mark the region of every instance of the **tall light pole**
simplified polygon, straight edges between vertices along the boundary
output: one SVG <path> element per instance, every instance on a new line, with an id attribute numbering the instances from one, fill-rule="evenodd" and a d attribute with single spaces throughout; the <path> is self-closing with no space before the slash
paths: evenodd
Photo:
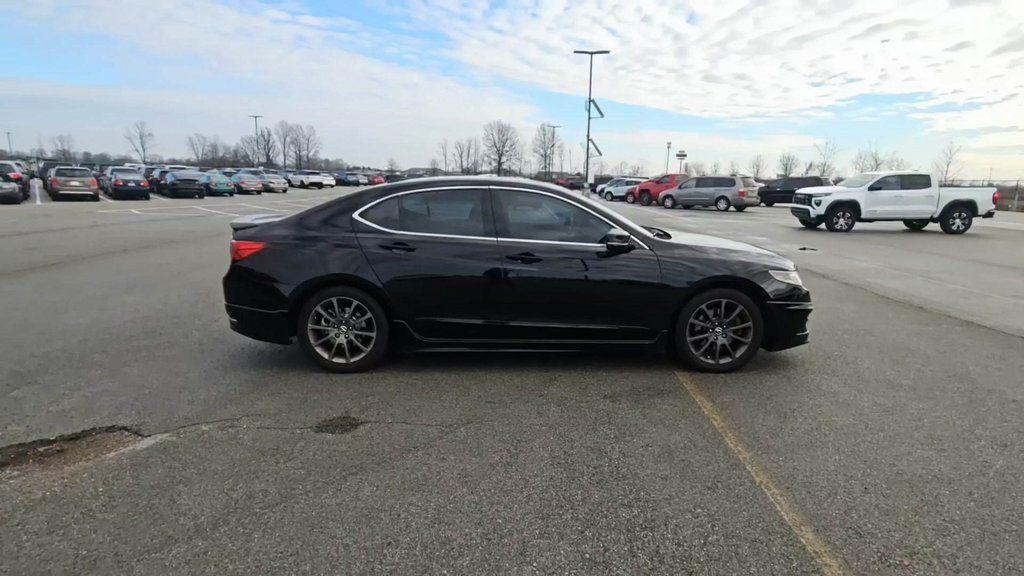
<path id="1" fill-rule="evenodd" d="M 258 119 L 262 118 L 262 115 L 249 115 L 250 118 L 253 118 L 254 122 L 254 140 L 253 144 L 254 146 L 253 167 L 256 167 L 258 162 L 259 144 L 259 140 Z"/>
<path id="2" fill-rule="evenodd" d="M 11 132 L 7 130 L 6 135 L 8 143 L 9 152 L 9 156 L 13 158 L 13 150 L 11 138 Z"/>
<path id="3" fill-rule="evenodd" d="M 665 169 L 665 173 L 668 173 L 669 169 L 669 158 L 671 146 L 671 141 L 666 142 L 666 152 Z"/>
<path id="4" fill-rule="evenodd" d="M 592 97 L 593 57 L 597 55 L 609 54 L 611 52 L 607 50 L 585 51 L 587 50 L 574 50 L 574 54 L 581 54 L 588 55 L 589 61 L 588 94 L 586 109 L 588 118 L 587 119 L 586 146 L 584 173 L 584 186 L 589 190 L 589 168 L 590 150 L 592 143 L 590 132 L 591 128 L 592 112 L 592 106 L 596 107 L 602 118 L 604 115 L 597 106 Z M 595 146 L 599 153 L 601 151 Z"/>

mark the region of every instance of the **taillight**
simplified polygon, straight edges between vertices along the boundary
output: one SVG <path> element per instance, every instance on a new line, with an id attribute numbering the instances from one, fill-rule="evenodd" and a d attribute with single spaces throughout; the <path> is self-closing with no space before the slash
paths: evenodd
<path id="1" fill-rule="evenodd" d="M 262 242 L 232 240 L 230 247 L 231 261 L 236 262 L 246 258 L 260 251 L 265 248 L 266 243 Z"/>
<path id="2" fill-rule="evenodd" d="M 995 191 L 992 196 L 992 201 L 993 205 L 998 205 L 999 199 L 1000 201 L 1000 196 L 998 191 Z"/>
<path id="3" fill-rule="evenodd" d="M 51 178 L 50 181 L 50 185 L 53 186 L 59 186 L 60 184 L 59 180 L 56 178 Z"/>
<path id="4" fill-rule="evenodd" d="M 17 181 L 22 179 L 22 174 L 18 172 L 12 172 L 7 175 L 13 180 Z"/>
<path id="5" fill-rule="evenodd" d="M 139 185 L 143 187 L 147 187 L 148 185 L 148 181 L 143 179 L 144 180 L 139 181 Z"/>
<path id="6" fill-rule="evenodd" d="M 125 183 L 121 180 L 120 179 L 116 180 L 113 183 L 114 186 L 123 186 L 124 184 Z"/>
<path id="7" fill-rule="evenodd" d="M 91 178 L 90 185 L 91 188 L 98 188 L 98 183 L 96 179 L 95 178 Z"/>
<path id="8" fill-rule="evenodd" d="M 742 198 L 746 196 L 747 190 L 743 188 L 739 189 L 738 190 L 738 196 Z"/>

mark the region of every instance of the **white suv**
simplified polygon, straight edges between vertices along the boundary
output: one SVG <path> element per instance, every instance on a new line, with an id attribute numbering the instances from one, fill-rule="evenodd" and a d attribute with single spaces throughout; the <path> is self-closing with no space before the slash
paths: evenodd
<path id="1" fill-rule="evenodd" d="M 289 174 L 288 181 L 291 186 L 301 188 L 306 188 L 310 187 L 323 188 L 325 183 L 321 172 L 309 170 L 299 170 Z"/>

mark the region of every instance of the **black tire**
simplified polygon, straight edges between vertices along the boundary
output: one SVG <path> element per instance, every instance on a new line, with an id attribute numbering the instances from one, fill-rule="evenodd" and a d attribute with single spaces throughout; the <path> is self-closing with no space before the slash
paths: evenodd
<path id="1" fill-rule="evenodd" d="M 296 334 L 300 346 L 310 358 L 325 370 L 341 373 L 361 372 L 371 368 L 379 363 L 386 354 L 389 341 L 390 325 L 383 308 L 373 297 L 358 289 L 346 286 L 335 286 L 317 292 L 304 303 L 297 317 Z M 369 314 L 369 318 L 356 323 L 348 315 Z M 348 361 L 343 361 L 339 354 L 344 354 Z M 373 337 L 362 335 L 372 333 Z M 343 320 L 336 323 L 331 320 Z"/>
<path id="2" fill-rule="evenodd" d="M 973 210 L 967 205 L 960 204 L 952 206 L 944 211 L 939 221 L 942 231 L 948 234 L 963 234 L 972 227 L 974 215 Z"/>
<path id="3" fill-rule="evenodd" d="M 205 193 L 201 192 L 199 193 L 197 193 L 196 198 L 199 199 L 205 199 L 206 195 Z"/>
<path id="4" fill-rule="evenodd" d="M 825 225 L 828 231 L 833 232 L 850 232 L 855 226 L 858 215 L 855 209 L 847 205 L 830 206 L 825 215 Z"/>
<path id="5" fill-rule="evenodd" d="M 674 197 L 670 195 L 665 195 L 662 199 L 661 204 L 664 208 L 669 209 L 674 209 L 676 206 L 676 201 Z"/>
<path id="6" fill-rule="evenodd" d="M 763 339 L 764 322 L 759 307 L 749 296 L 737 290 L 728 288 L 716 288 L 698 294 L 683 307 L 676 322 L 673 344 L 676 353 L 686 365 L 699 371 L 717 373 L 731 372 L 747 364 L 757 353 Z M 728 359 L 722 357 L 728 353 Z"/>
<path id="7" fill-rule="evenodd" d="M 808 229 L 816 229 L 823 223 L 821 222 L 811 221 L 807 220 L 800 219 L 799 221 L 802 226 Z"/>
<path id="8" fill-rule="evenodd" d="M 99 202 L 100 200 L 100 195 L 98 191 L 97 193 L 95 193 L 91 199 L 91 200 L 95 202 Z"/>
<path id="9" fill-rule="evenodd" d="M 636 202 L 636 198 L 634 193 L 627 193 L 625 199 L 626 202 L 630 204 L 634 204 Z"/>
<path id="10" fill-rule="evenodd" d="M 773 201 L 764 201 L 763 203 L 766 207 L 770 207 L 774 206 L 775 202 Z"/>
<path id="11" fill-rule="evenodd" d="M 151 199 L 151 195 L 148 193 L 143 196 L 142 195 L 142 199 L 149 201 Z"/>
<path id="12" fill-rule="evenodd" d="M 921 231 L 929 224 L 929 220 L 904 220 L 903 223 L 905 227 L 912 231 Z"/>
<path id="13" fill-rule="evenodd" d="M 604 196 L 606 201 L 610 202 L 614 201 L 614 197 L 613 193 L 609 192 L 606 192 Z"/>
<path id="14" fill-rule="evenodd" d="M 652 203 L 652 197 L 649 192 L 643 191 L 645 192 L 641 192 L 639 199 L 640 204 L 644 206 L 650 206 Z"/>
<path id="15" fill-rule="evenodd" d="M 734 210 L 738 212 L 740 212 L 744 211 L 747 207 L 748 206 L 742 205 L 736 205 L 738 206 L 734 206 Z"/>
<path id="16" fill-rule="evenodd" d="M 693 206 L 691 205 L 682 205 L 681 207 L 686 210 L 692 209 Z"/>
<path id="17" fill-rule="evenodd" d="M 724 196 L 721 196 L 715 199 L 715 206 L 716 210 L 724 212 L 729 210 L 731 203 L 728 197 Z"/>

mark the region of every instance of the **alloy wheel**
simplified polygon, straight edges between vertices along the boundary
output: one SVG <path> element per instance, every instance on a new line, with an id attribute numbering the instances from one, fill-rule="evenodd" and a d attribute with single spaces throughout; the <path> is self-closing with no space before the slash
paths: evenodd
<path id="1" fill-rule="evenodd" d="M 722 211 L 727 211 L 730 206 L 729 200 L 723 197 L 722 197 L 717 200 L 715 205 L 717 210 Z"/>
<path id="2" fill-rule="evenodd" d="M 663 207 L 670 209 L 674 208 L 676 203 L 675 202 L 674 198 L 671 196 L 666 196 L 664 200 L 663 201 Z"/>
<path id="3" fill-rule="evenodd" d="M 833 226 L 834 229 L 840 231 L 847 231 L 853 224 L 853 214 L 847 210 L 840 210 L 835 213 L 832 220 Z"/>
<path id="4" fill-rule="evenodd" d="M 339 296 L 325 299 L 316 306 L 309 315 L 307 323 L 307 336 L 312 347 L 323 358 L 331 362 L 343 364 L 355 362 L 366 356 L 372 349 L 377 339 L 378 327 L 377 320 L 366 305 L 352 298 Z"/>
<path id="5" fill-rule="evenodd" d="M 965 209 L 959 209 L 950 214 L 949 221 L 949 227 L 956 232 L 961 232 L 967 230 L 971 216 Z"/>
<path id="6" fill-rule="evenodd" d="M 693 312 L 687 322 L 685 334 L 686 344 L 695 357 L 708 364 L 721 365 L 730 363 L 741 357 L 746 352 L 752 341 L 754 332 L 754 325 L 749 310 L 739 302 L 727 299 L 715 299 L 704 303 Z"/>

